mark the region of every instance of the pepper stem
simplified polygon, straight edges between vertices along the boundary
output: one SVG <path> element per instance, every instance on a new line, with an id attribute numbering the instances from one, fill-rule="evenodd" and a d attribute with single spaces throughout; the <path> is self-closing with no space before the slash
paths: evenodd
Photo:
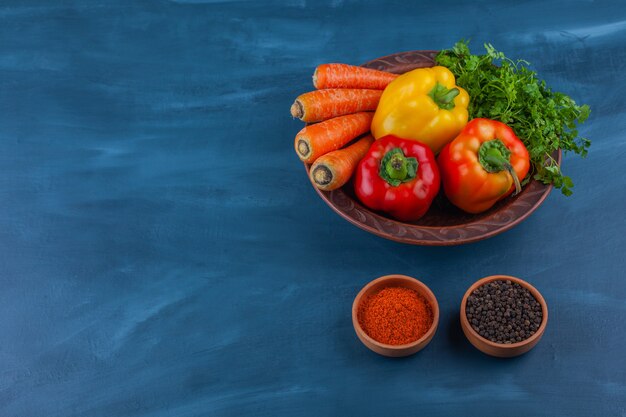
<path id="1" fill-rule="evenodd" d="M 432 99 L 441 109 L 450 110 L 454 109 L 455 106 L 454 99 L 460 92 L 458 88 L 455 87 L 450 89 L 441 84 L 438 81 L 435 86 L 431 90 L 428 94 Z"/>
<path id="2" fill-rule="evenodd" d="M 386 163 L 385 169 L 389 177 L 403 181 L 406 177 L 408 172 L 407 167 L 407 160 L 405 156 L 401 153 L 394 153 L 390 159 Z"/>
<path id="3" fill-rule="evenodd" d="M 387 152 L 381 160 L 379 174 L 386 182 L 393 186 L 409 181 L 415 178 L 418 164 L 416 158 L 406 157 L 400 148 L 393 148 Z"/>
<path id="4" fill-rule="evenodd" d="M 479 149 L 478 155 L 481 166 L 488 172 L 494 173 L 506 170 L 512 178 L 515 185 L 515 195 L 522 191 L 520 181 L 510 162 L 511 151 L 498 139 L 494 139 L 483 143 Z"/>

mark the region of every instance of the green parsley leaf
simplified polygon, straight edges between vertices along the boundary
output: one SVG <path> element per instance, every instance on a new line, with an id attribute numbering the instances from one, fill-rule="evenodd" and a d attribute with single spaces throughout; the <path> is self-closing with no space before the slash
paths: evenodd
<path id="1" fill-rule="evenodd" d="M 571 151 L 585 157 L 591 144 L 590 139 L 578 137 L 577 125 L 584 122 L 589 117 L 590 109 L 587 105 L 577 105 L 573 99 L 562 93 L 552 91 L 543 80 L 538 79 L 535 72 L 527 68 L 529 62 L 522 60 L 513 61 L 489 44 L 484 44 L 486 55 L 472 55 L 467 41 L 461 40 L 454 45 L 452 49 L 441 51 L 435 58 L 437 64 L 449 68 L 456 77 L 456 83 L 467 91 L 470 97 L 470 103 L 468 108 L 470 119 L 482 117 L 498 120 L 509 125 L 523 142 L 529 151 L 531 162 L 531 174 L 521 183 L 526 184 L 531 176 L 545 184 L 551 184 L 560 189 L 564 195 L 572 195 L 571 189 L 574 185 L 570 177 L 563 175 L 552 154 L 559 149 L 565 152 Z"/>

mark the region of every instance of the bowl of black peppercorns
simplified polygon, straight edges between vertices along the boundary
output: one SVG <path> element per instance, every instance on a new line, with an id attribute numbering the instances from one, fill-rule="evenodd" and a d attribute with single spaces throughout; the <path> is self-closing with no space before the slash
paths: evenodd
<path id="1" fill-rule="evenodd" d="M 494 275 L 479 280 L 469 288 L 462 299 L 460 312 L 461 326 L 464 333 L 472 345 L 484 353 L 496 357 L 513 357 L 526 353 L 536 345 L 544 333 L 547 324 L 548 314 L 547 304 L 538 290 L 528 283 L 518 278 L 504 275 Z"/>

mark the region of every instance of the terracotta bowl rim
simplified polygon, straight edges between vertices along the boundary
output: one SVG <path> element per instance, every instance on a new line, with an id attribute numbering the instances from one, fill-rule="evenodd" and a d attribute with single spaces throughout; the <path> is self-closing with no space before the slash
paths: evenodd
<path id="1" fill-rule="evenodd" d="M 509 350 L 521 347 L 529 344 L 540 338 L 543 334 L 547 325 L 548 317 L 548 309 L 546 301 L 538 290 L 531 284 L 517 277 L 506 275 L 492 275 L 480 279 L 473 283 L 464 294 L 461 304 L 460 318 L 466 330 L 478 339 L 482 343 L 497 349 L 505 350 Z M 533 296 L 540 304 L 542 308 L 542 321 L 537 331 L 530 337 L 519 342 L 509 344 L 497 343 L 485 338 L 475 331 L 467 319 L 465 311 L 468 298 L 473 291 L 484 284 L 498 280 L 509 280 L 519 284 L 530 291 Z"/>
<path id="2" fill-rule="evenodd" d="M 401 274 L 390 274 L 376 278 L 365 285 L 356 296 L 353 302 L 352 309 L 352 319 L 355 330 L 371 343 L 381 348 L 398 351 L 406 350 L 416 346 L 432 337 L 438 326 L 439 316 L 439 308 L 437 299 L 431 289 L 416 278 Z M 368 290 L 375 285 L 394 279 L 414 283 L 420 288 L 420 292 L 422 291 L 431 297 L 433 301 L 425 297 L 430 305 L 433 312 L 433 320 L 431 325 L 427 332 L 420 338 L 410 343 L 399 345 L 394 345 L 382 343 L 369 336 L 361 326 L 358 320 L 358 307 L 363 297 Z"/>

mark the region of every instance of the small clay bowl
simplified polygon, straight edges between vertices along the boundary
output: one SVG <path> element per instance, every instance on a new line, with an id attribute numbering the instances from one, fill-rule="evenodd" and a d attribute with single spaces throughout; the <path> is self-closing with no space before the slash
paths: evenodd
<path id="1" fill-rule="evenodd" d="M 368 283 L 357 295 L 353 303 L 352 310 L 352 320 L 355 331 L 362 343 L 371 350 L 381 355 L 391 357 L 403 357 L 411 355 L 423 349 L 432 339 L 437 329 L 439 318 L 439 309 L 437 301 L 433 293 L 425 284 L 414 278 L 403 275 L 387 275 L 376 279 Z M 411 343 L 400 345 L 393 345 L 381 343 L 370 337 L 362 328 L 358 320 L 358 308 L 362 300 L 366 297 L 386 287 L 402 287 L 413 289 L 425 298 L 430 305 L 433 313 L 433 322 L 430 328 L 421 338 Z"/>
<path id="2" fill-rule="evenodd" d="M 504 358 L 519 356 L 531 350 L 540 340 L 545 330 L 548 319 L 548 310 L 547 305 L 544 299 L 537 289 L 527 282 L 521 279 L 515 277 L 503 275 L 493 275 L 481 279 L 475 282 L 466 292 L 461 302 L 460 319 L 463 332 L 471 344 L 479 350 L 488 355 Z M 529 290 L 532 295 L 540 304 L 542 308 L 543 319 L 538 330 L 530 337 L 517 343 L 505 344 L 493 342 L 479 335 L 471 326 L 466 316 L 466 304 L 468 298 L 474 290 L 485 284 L 497 280 L 509 280 L 520 285 Z"/>

